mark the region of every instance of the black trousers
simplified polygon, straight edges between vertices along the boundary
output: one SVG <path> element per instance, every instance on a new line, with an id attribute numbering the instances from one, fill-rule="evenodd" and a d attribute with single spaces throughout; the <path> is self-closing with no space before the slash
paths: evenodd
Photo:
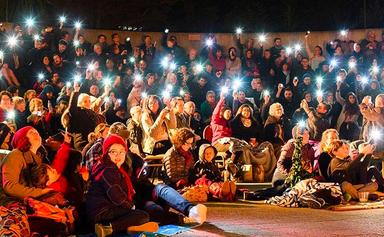
<path id="1" fill-rule="evenodd" d="M 95 216 L 94 222 L 107 225 L 110 223 L 112 226 L 113 232 L 114 234 L 123 233 L 127 233 L 127 228 L 131 226 L 136 226 L 141 225 L 146 223 L 150 220 L 149 216 L 146 212 L 139 210 L 135 210 L 123 208 L 115 207 L 116 208 L 111 208 L 104 212 Z"/>

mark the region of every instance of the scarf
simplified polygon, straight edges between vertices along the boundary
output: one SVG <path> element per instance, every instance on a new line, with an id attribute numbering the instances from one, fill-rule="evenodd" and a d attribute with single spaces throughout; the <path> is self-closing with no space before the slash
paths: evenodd
<path id="1" fill-rule="evenodd" d="M 193 156 L 191 152 L 189 151 L 184 151 L 181 147 L 177 149 L 178 153 L 182 155 L 180 156 L 183 156 L 185 160 L 185 166 L 187 170 L 191 167 L 193 166 L 194 162 Z"/>
<path id="2" fill-rule="evenodd" d="M 131 202 L 133 201 L 133 196 L 135 195 L 135 191 L 132 184 L 131 179 L 127 172 L 121 167 L 119 169 L 120 172 L 123 176 L 127 186 L 128 191 L 127 194 L 128 201 Z"/>

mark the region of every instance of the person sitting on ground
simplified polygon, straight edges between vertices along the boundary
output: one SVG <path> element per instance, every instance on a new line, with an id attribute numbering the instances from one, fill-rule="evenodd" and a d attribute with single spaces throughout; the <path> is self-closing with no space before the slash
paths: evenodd
<path id="1" fill-rule="evenodd" d="M 340 184 L 343 192 L 348 193 L 354 199 L 358 199 L 358 192 L 373 192 L 379 189 L 383 191 L 384 185 L 384 180 L 377 168 L 373 167 L 368 168 L 375 148 L 374 145 L 361 142 L 357 149 L 351 152 L 350 150 L 350 146 L 347 142 L 340 140 L 336 140 L 331 143 L 331 149 L 330 154 L 332 158 L 329 169 L 329 173 L 331 180 Z M 376 182 L 372 182 L 371 177 L 375 178 Z"/>
<path id="2" fill-rule="evenodd" d="M 226 171 L 221 172 L 218 166 L 216 165 L 215 160 L 217 154 L 217 150 L 213 146 L 209 144 L 202 144 L 199 149 L 199 159 L 194 165 L 190 172 L 189 177 L 189 182 L 193 184 L 199 185 L 203 185 L 208 186 L 209 193 L 210 193 L 213 199 L 219 199 L 223 201 L 233 201 L 235 197 L 236 191 L 236 186 L 235 182 L 228 180 L 229 173 Z"/>
<path id="3" fill-rule="evenodd" d="M 130 177 L 123 167 L 128 149 L 123 139 L 116 135 L 111 135 L 104 141 L 102 149 L 103 154 L 102 159 L 97 162 L 91 174 L 91 184 L 86 199 L 87 211 L 88 217 L 95 225 L 95 231 L 98 236 L 105 236 L 109 234 L 121 234 L 129 232 L 156 232 L 158 229 L 158 224 L 154 222 L 149 222 L 149 216 L 146 212 L 139 210 L 135 210 L 133 199 L 135 192 Z M 104 225 L 109 223 L 109 227 Z"/>
<path id="4" fill-rule="evenodd" d="M 295 140 L 300 137 L 302 137 L 302 145 L 301 149 L 302 155 L 301 160 L 302 166 L 308 173 L 312 173 L 313 169 L 313 162 L 315 158 L 315 151 L 313 145 L 309 143 L 309 132 L 307 128 L 303 128 L 298 125 L 292 129 L 293 140 L 291 139 L 282 147 L 279 159 L 278 158 L 276 170 L 273 175 L 272 184 L 275 187 L 281 185 L 283 185 L 285 181 L 289 174 L 293 164 L 292 160 L 295 148 Z"/>
<path id="5" fill-rule="evenodd" d="M 336 129 L 328 129 L 323 132 L 321 140 L 317 147 L 315 157 L 318 157 L 318 159 L 314 164 L 314 171 L 318 170 L 320 176 L 326 181 L 331 181 L 329 180 L 328 171 L 329 165 L 332 159 L 330 152 L 332 142 L 336 140 L 339 140 L 339 134 Z"/>

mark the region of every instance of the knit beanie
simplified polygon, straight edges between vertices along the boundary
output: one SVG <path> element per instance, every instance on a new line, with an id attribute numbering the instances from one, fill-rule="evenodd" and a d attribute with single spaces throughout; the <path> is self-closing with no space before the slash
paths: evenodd
<path id="1" fill-rule="evenodd" d="M 16 149 L 16 148 L 18 149 L 24 146 L 28 142 L 28 138 L 26 136 L 29 130 L 33 129 L 33 127 L 31 126 L 27 126 L 18 130 L 14 135 L 12 141 L 12 147 Z"/>
<path id="2" fill-rule="evenodd" d="M 103 156 L 107 154 L 110 147 L 114 144 L 120 144 L 124 146 L 126 152 L 127 151 L 128 151 L 127 145 L 123 139 L 120 136 L 116 135 L 111 135 L 105 139 L 103 143 L 102 150 L 103 152 Z"/>

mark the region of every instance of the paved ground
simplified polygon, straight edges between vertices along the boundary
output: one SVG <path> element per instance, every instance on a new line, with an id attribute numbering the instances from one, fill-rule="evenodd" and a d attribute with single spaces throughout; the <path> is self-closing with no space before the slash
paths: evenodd
<path id="1" fill-rule="evenodd" d="M 247 236 L 350 236 L 384 236 L 384 209 L 378 209 L 355 211 L 336 212 L 325 210 L 319 210 L 304 208 L 284 208 L 261 204 L 254 204 L 236 203 L 230 204 L 212 203 L 208 203 L 208 218 L 207 223 L 190 231 L 175 235 L 179 237 L 228 236 L 238 237 Z"/>

